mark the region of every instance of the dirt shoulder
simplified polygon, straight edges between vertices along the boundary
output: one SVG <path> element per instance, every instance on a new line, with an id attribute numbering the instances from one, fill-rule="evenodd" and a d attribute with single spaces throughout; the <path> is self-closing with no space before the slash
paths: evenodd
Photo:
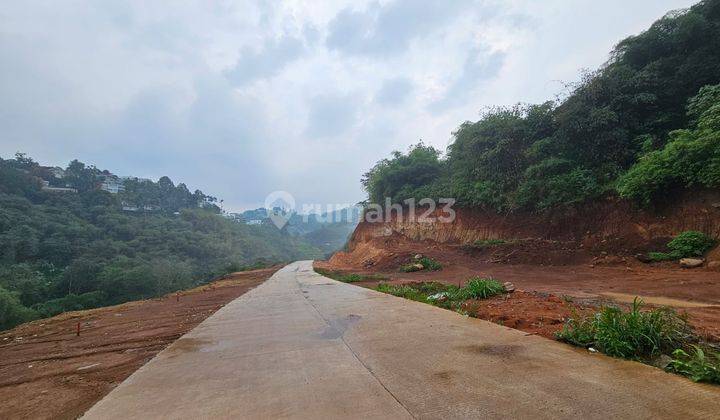
<path id="1" fill-rule="evenodd" d="M 2 404 L 2 418 L 34 418 L 73 419 L 79 416 L 126 378 L 171 343 L 190 330 L 223 306 L 269 278 L 279 267 L 236 273 L 224 279 L 190 290 L 151 300 L 133 302 L 111 307 L 69 313 L 19 326 L 14 329 L 0 333 L 0 400 Z M 80 336 L 75 335 L 80 322 Z"/>
<path id="2" fill-rule="evenodd" d="M 382 275 L 391 283 L 438 281 L 450 284 L 461 285 L 474 276 L 489 277 L 514 284 L 517 290 L 514 294 L 479 302 L 467 312 L 475 312 L 478 317 L 528 332 L 550 337 L 562 327 L 562 322 L 571 312 L 569 302 L 574 306 L 598 307 L 609 302 L 624 305 L 630 304 L 635 296 L 641 297 L 647 304 L 657 306 L 666 305 L 688 314 L 689 321 L 700 335 L 711 341 L 720 342 L 720 273 L 703 268 L 688 270 L 666 265 L 647 266 L 631 257 L 597 256 L 586 254 L 572 258 L 553 258 L 553 249 L 539 248 L 530 252 L 525 247 L 518 249 L 504 248 L 480 252 L 429 242 L 413 242 L 391 238 L 380 243 L 376 241 L 361 244 L 366 255 L 372 255 L 373 261 L 362 260 L 362 254 L 356 251 L 353 255 L 339 255 L 328 262 L 319 262 L 315 265 L 328 270 L 349 273 Z M 416 253 L 438 260 L 443 266 L 441 271 L 405 273 L 398 272 L 398 266 L 411 260 Z M 498 254 L 518 256 L 524 253 L 539 259 L 544 257 L 549 260 L 542 263 L 521 263 L 505 258 L 494 258 Z M 372 287 L 379 282 L 363 282 L 355 284 Z"/>

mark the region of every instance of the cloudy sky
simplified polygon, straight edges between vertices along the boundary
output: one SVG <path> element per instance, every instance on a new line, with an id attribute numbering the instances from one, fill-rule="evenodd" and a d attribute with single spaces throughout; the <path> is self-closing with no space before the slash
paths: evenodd
<path id="1" fill-rule="evenodd" d="M 641 31 L 668 11 L 689 6 L 693 1 L 671 0 L 537 0 L 239 1 L 67 1 L 6 1 L 0 11 L 0 156 L 7 158 L 21 150 L 44 164 L 65 166 L 73 157 L 123 175 L 157 178 L 164 175 L 224 199 L 226 208 L 241 209 L 260 206 L 271 191 L 286 190 L 301 203 L 354 203 L 364 198 L 359 182 L 362 173 L 393 150 L 402 150 L 421 139 L 444 150 L 454 129 L 464 120 L 475 120 L 484 107 L 522 102 L 541 102 L 563 92 L 563 82 L 576 81 L 580 70 L 601 66 L 616 41 Z"/>

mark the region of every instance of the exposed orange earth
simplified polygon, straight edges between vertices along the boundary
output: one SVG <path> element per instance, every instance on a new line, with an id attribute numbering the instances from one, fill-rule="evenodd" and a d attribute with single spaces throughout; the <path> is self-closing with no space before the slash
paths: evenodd
<path id="1" fill-rule="evenodd" d="M 352 252 L 335 254 L 329 261 L 317 262 L 317 267 L 345 273 L 382 274 L 389 283 L 432 281 L 461 285 L 474 276 L 494 278 L 502 282 L 512 282 L 518 290 L 514 293 L 474 303 L 468 311 L 479 317 L 525 331 L 551 337 L 562 327 L 562 321 L 571 315 L 571 306 L 597 307 L 607 303 L 628 304 L 638 295 L 650 306 L 668 305 L 688 314 L 689 321 L 700 335 L 711 341 L 720 341 L 720 273 L 706 268 L 682 269 L 670 263 L 647 265 L 629 256 L 613 256 L 598 252 L 597 256 L 575 244 L 556 241 L 531 240 L 516 244 L 479 250 L 471 247 L 436 243 L 432 241 L 413 241 L 396 234 L 390 236 L 351 243 Z M 441 271 L 402 273 L 397 269 L 411 260 L 416 253 L 435 259 L 444 266 Z M 354 283 L 373 288 L 379 281 Z"/>
<path id="2" fill-rule="evenodd" d="M 126 378 L 167 346 L 226 304 L 264 281 L 280 267 L 238 273 L 194 289 L 156 299 L 132 302 L 116 306 L 62 314 L 55 317 L 24 324 L 0 334 L 0 397 L 2 418 L 34 418 L 73 419 L 79 416 Z M 80 326 L 80 336 L 76 335 L 78 322 Z"/>

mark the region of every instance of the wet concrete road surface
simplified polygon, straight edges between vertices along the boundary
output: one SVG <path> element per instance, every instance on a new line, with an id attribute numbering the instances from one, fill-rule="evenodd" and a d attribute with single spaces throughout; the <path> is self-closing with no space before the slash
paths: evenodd
<path id="1" fill-rule="evenodd" d="M 227 305 L 139 369 L 84 415 L 87 419 L 166 418 L 327 418 L 533 418 L 718 418 L 720 414 L 720 387 L 702 385 L 642 364 L 613 359 L 446 310 L 327 279 L 313 272 L 309 260 L 287 265 L 266 282 Z"/>

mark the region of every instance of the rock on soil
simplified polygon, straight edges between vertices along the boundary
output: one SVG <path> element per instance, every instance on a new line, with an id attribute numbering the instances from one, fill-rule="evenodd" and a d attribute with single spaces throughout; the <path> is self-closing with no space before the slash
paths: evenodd
<path id="1" fill-rule="evenodd" d="M 696 268 L 701 266 L 704 264 L 704 260 L 702 259 L 688 258 L 682 258 L 679 262 L 681 267 L 686 268 Z"/>

